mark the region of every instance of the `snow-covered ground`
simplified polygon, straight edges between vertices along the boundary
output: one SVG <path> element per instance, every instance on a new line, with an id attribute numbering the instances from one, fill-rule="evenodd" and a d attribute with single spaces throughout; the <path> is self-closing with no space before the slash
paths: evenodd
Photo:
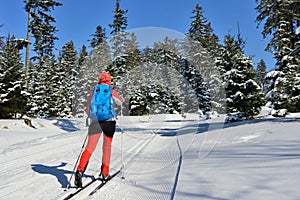
<path id="1" fill-rule="evenodd" d="M 183 118 L 179 115 L 159 115 L 128 117 L 120 117 L 116 134 L 114 138 L 111 165 L 111 174 L 124 165 L 122 172 L 99 191 L 92 197 L 87 196 L 97 183 L 78 194 L 74 199 L 108 199 L 112 200 L 131 199 L 151 199 L 155 200 L 168 199 L 216 199 L 220 200 L 231 199 L 246 199 L 295 200 L 300 199 L 300 131 L 299 114 L 287 119 L 281 118 L 264 117 L 254 120 L 224 124 L 224 118 L 218 117 L 207 120 L 200 119 L 198 115 L 190 114 Z M 87 133 L 85 125 L 85 119 L 33 119 L 33 124 L 36 128 L 30 128 L 21 120 L 0 120 L 0 168 L 1 172 L 0 187 L 0 199 L 62 199 L 75 189 L 65 190 Z M 101 163 L 101 140 L 91 159 L 84 178 L 85 182 L 98 175 Z"/>

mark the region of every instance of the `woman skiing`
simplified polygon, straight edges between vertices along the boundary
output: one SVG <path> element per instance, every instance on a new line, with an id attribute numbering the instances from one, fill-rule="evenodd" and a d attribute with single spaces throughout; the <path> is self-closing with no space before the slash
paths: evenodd
<path id="1" fill-rule="evenodd" d="M 82 187 L 82 176 L 85 171 L 90 158 L 94 151 L 101 135 L 103 133 L 102 160 L 100 176 L 102 176 L 102 180 L 106 180 L 108 178 L 110 162 L 111 152 L 111 147 L 113 136 L 115 132 L 116 121 L 116 114 L 113 109 L 113 102 L 121 105 L 124 101 L 115 90 L 111 87 L 112 78 L 108 72 L 102 72 L 99 76 L 98 81 L 98 85 L 91 91 L 87 101 L 86 108 L 86 112 L 92 121 L 88 129 L 88 142 L 80 158 L 75 175 L 75 185 L 78 187 Z"/>

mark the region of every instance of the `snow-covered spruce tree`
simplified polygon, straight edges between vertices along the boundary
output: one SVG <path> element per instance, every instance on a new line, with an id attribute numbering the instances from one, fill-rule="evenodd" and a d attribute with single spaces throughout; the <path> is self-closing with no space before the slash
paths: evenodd
<path id="1" fill-rule="evenodd" d="M 96 29 L 95 33 L 90 35 L 92 38 L 89 40 L 88 40 L 90 43 L 90 47 L 94 48 L 96 47 L 102 43 L 107 39 L 106 36 L 106 32 L 105 28 L 101 27 L 103 26 L 98 25 L 96 28 Z"/>
<path id="2" fill-rule="evenodd" d="M 122 56 L 125 58 L 124 62 L 126 71 L 128 71 L 132 69 L 140 64 L 140 53 L 139 46 L 135 33 L 131 33 L 127 36 L 129 36 L 125 43 L 125 54 Z"/>
<path id="3" fill-rule="evenodd" d="M 195 8 L 192 12 L 193 16 L 189 17 L 192 19 L 188 33 L 186 35 L 191 39 L 200 43 L 201 47 L 205 49 L 210 53 L 215 56 L 218 45 L 218 38 L 213 32 L 213 30 L 211 26 L 211 23 L 204 17 L 203 12 L 203 8 L 198 4 L 197 3 Z"/>
<path id="4" fill-rule="evenodd" d="M 226 96 L 225 87 L 223 83 L 222 77 L 220 72 L 216 70 L 217 68 L 216 66 L 216 69 L 212 69 L 212 72 L 210 76 L 210 80 L 208 82 L 209 91 L 209 95 L 211 99 L 210 104 L 211 102 L 211 112 L 224 113 L 226 113 Z"/>
<path id="5" fill-rule="evenodd" d="M 110 33 L 111 36 L 110 41 L 112 43 L 113 59 L 115 59 L 119 56 L 123 55 L 125 51 L 124 43 L 125 43 L 128 33 L 126 32 L 125 31 L 127 27 L 128 23 L 127 22 L 127 17 L 123 16 L 129 11 L 127 10 L 123 10 L 120 8 L 120 4 L 119 0 L 116 0 L 116 7 L 114 13 L 114 19 L 112 24 L 109 24 L 109 27 L 112 29 Z"/>
<path id="6" fill-rule="evenodd" d="M 55 19 L 51 14 L 55 7 L 63 5 L 62 4 L 53 0 L 44 1 L 36 0 L 24 0 L 26 12 L 29 12 L 31 17 L 30 27 L 32 35 L 35 39 L 33 44 L 34 46 L 33 50 L 37 54 L 31 58 L 33 62 L 31 67 L 35 69 L 30 69 L 31 73 L 32 72 L 29 83 L 32 83 L 28 87 L 32 98 L 30 99 L 29 106 L 31 107 L 30 114 L 34 115 L 40 110 L 48 112 L 49 108 L 49 104 L 47 96 L 47 90 L 49 79 L 47 72 L 52 71 L 48 69 L 48 68 L 53 66 L 52 59 L 53 55 L 54 43 L 58 38 L 53 35 L 57 31 L 53 23 L 55 23 Z"/>
<path id="7" fill-rule="evenodd" d="M 156 59 L 151 62 L 158 64 L 157 65 L 157 69 L 156 74 L 157 78 L 161 84 L 166 86 L 167 87 L 172 87 L 171 84 L 171 76 L 168 74 L 171 72 L 170 68 L 178 69 L 179 60 L 178 49 L 178 41 L 177 39 L 173 40 L 166 37 L 163 42 L 154 42 L 153 47 L 155 55 L 155 56 L 152 57 Z"/>
<path id="8" fill-rule="evenodd" d="M 0 118 L 16 118 L 18 114 L 24 115 L 26 111 L 26 94 L 27 94 L 24 90 L 24 81 L 23 64 L 21 61 L 21 55 L 17 46 L 16 39 L 12 36 L 8 35 L 7 40 L 0 52 Z"/>
<path id="9" fill-rule="evenodd" d="M 272 84 L 267 96 L 276 110 L 283 109 L 287 109 L 287 111 L 295 112 L 300 110 L 300 87 L 299 83 L 300 63 L 299 56 L 291 54 L 298 44 L 299 38 L 296 34 L 295 30 L 299 26 L 300 10 L 299 0 L 280 1 L 278 0 L 269 1 L 265 0 L 255 0 L 259 4 L 256 8 L 257 12 L 259 13 L 256 19 L 259 24 L 264 21 L 264 26 L 262 34 L 264 38 L 271 34 L 271 39 L 266 48 L 266 50 L 272 52 L 277 60 L 276 69 L 268 74 L 267 77 L 271 78 Z"/>
<path id="10" fill-rule="evenodd" d="M 129 101 L 128 103 L 130 114 L 131 115 L 156 114 L 161 113 L 176 113 L 180 112 L 180 105 L 178 96 L 175 91 L 171 89 L 166 86 L 164 81 L 161 80 L 160 76 L 162 73 L 161 68 L 155 63 L 148 62 L 150 63 L 143 63 L 132 71 L 125 74 L 126 76 L 123 80 L 130 83 L 124 86 L 131 93 L 127 94 L 125 93 Z"/>
<path id="11" fill-rule="evenodd" d="M 130 70 L 126 72 L 120 81 L 121 90 L 124 91 L 125 99 L 128 99 L 129 110 L 131 115 L 139 115 L 153 113 L 174 113 L 180 111 L 179 104 L 179 100 L 176 85 L 179 84 L 176 80 L 178 79 L 173 72 L 176 70 L 171 67 L 175 68 L 172 55 L 162 48 L 168 49 L 166 46 L 167 40 L 172 43 L 170 39 L 166 39 L 165 42 L 158 44 L 159 43 L 154 44 L 155 48 L 151 50 L 148 46 L 140 53 L 139 64 Z M 134 44 L 134 49 L 136 48 Z M 179 59 L 175 56 L 177 60 Z"/>
<path id="12" fill-rule="evenodd" d="M 149 79 L 148 75 L 153 75 L 147 73 L 150 72 L 145 70 L 148 69 L 152 67 L 151 62 L 147 62 L 148 60 L 146 62 L 147 56 L 151 55 L 152 49 L 148 48 L 147 49 L 147 55 L 144 55 L 144 51 L 141 51 L 139 55 L 140 55 L 140 61 L 141 61 L 139 65 L 132 68 L 122 75 L 122 78 L 118 80 L 119 84 L 115 87 L 123 96 L 126 101 L 126 109 L 124 109 L 126 115 L 136 115 L 144 113 L 147 113 L 146 108 L 144 105 L 146 105 L 144 97 L 145 95 L 146 94 L 141 92 L 145 91 L 146 85 L 150 85 Z M 121 62 L 118 64 L 122 64 Z M 144 89 L 140 88 L 144 87 Z"/>
<path id="13" fill-rule="evenodd" d="M 110 40 L 112 55 L 112 63 L 105 69 L 114 77 L 113 83 L 114 87 L 115 87 L 122 93 L 129 97 L 128 89 L 129 88 L 133 87 L 131 83 L 132 82 L 130 78 L 132 73 L 137 65 L 139 65 L 139 55 L 140 53 L 137 42 L 135 34 L 129 34 L 126 30 L 128 23 L 127 18 L 125 15 L 129 10 L 124 10 L 120 8 L 119 0 L 116 0 L 116 7 L 114 13 L 114 19 L 112 24 L 108 24 L 111 29 L 110 36 L 111 34 Z"/>
<path id="14" fill-rule="evenodd" d="M 92 69 L 88 70 L 93 74 L 90 74 L 90 76 L 94 76 L 97 78 L 101 71 L 105 69 L 108 65 L 112 63 L 111 58 L 111 53 L 110 48 L 108 44 L 106 34 L 106 30 L 100 26 L 96 26 L 96 32 L 90 36 L 92 36 L 92 39 L 88 41 L 90 41 L 90 46 L 92 49 L 90 52 L 90 57 L 93 64 L 92 64 L 91 68 L 93 68 L 93 71 Z M 92 87 L 95 85 L 89 85 Z"/>
<path id="15" fill-rule="evenodd" d="M 132 95 L 129 102 L 130 102 L 130 114 L 133 115 L 156 114 L 163 113 L 168 113 L 172 114 L 180 112 L 179 100 L 177 95 L 171 90 L 170 90 L 164 86 L 157 84 L 146 84 L 148 85 L 143 85 L 140 87 L 135 91 L 135 95 Z"/>
<path id="16" fill-rule="evenodd" d="M 60 67 L 62 74 L 59 75 L 62 77 L 61 87 L 63 96 L 63 99 L 59 100 L 61 101 L 60 107 L 60 111 L 58 114 L 59 117 L 70 117 L 74 115 L 72 108 L 76 86 L 75 84 L 77 80 L 78 71 L 77 54 L 76 50 L 75 50 L 73 41 L 71 41 L 67 43 L 62 47 L 62 49 Z"/>
<path id="17" fill-rule="evenodd" d="M 157 87 L 153 84 L 152 84 L 155 88 L 151 90 L 157 89 L 156 94 L 159 94 L 160 85 L 170 91 L 169 96 L 165 96 L 164 98 L 168 98 L 168 104 L 161 102 L 153 111 L 157 113 L 163 111 L 168 113 L 183 112 L 194 112 L 198 110 L 200 101 L 197 101 L 197 97 L 200 97 L 202 84 L 201 77 L 198 71 L 190 65 L 188 61 L 181 57 L 180 52 L 179 43 L 176 39 L 172 40 L 166 37 L 163 42 L 154 43 L 154 49 L 145 48 L 143 55 L 148 55 L 142 57 L 142 63 L 146 66 L 144 71 L 147 72 L 149 80 L 148 81 L 152 83 L 156 83 Z M 176 98 L 170 97 L 175 95 Z"/>
<path id="18" fill-rule="evenodd" d="M 220 71 L 225 86 L 227 106 L 227 113 L 238 112 L 244 115 L 244 117 L 249 118 L 259 113 L 261 106 L 264 105 L 264 95 L 261 90 L 261 87 L 256 82 L 256 74 L 253 68 L 252 59 L 251 57 L 247 57 L 244 55 L 243 48 L 244 43 L 239 34 L 237 41 L 233 36 L 229 34 L 224 37 L 224 46 L 220 50 L 220 56 L 217 61 L 217 65 Z"/>
<path id="19" fill-rule="evenodd" d="M 73 111 L 75 111 L 75 116 L 78 117 L 83 117 L 85 112 L 85 109 L 87 98 L 89 94 L 90 89 L 89 84 L 91 84 L 90 81 L 90 76 L 87 74 L 89 65 L 88 67 L 87 63 L 86 63 L 89 58 L 87 50 L 85 45 L 83 45 L 81 49 L 79 54 L 78 63 L 79 71 L 76 79 L 75 90 L 74 98 L 72 106 L 73 107 Z"/>
<path id="20" fill-rule="evenodd" d="M 193 16 L 189 17 L 192 19 L 188 33 L 186 35 L 187 37 L 183 40 L 182 49 L 184 56 L 184 58 L 188 60 L 191 66 L 193 66 L 201 75 L 202 80 L 201 93 L 198 94 L 200 105 L 200 109 L 205 112 L 211 110 L 213 106 L 215 108 L 219 107 L 218 108 L 219 113 L 220 112 L 225 109 L 221 109 L 222 100 L 222 96 L 218 94 L 221 92 L 220 87 L 217 83 L 219 83 L 219 76 L 218 71 L 215 66 L 214 60 L 214 56 L 216 56 L 219 48 L 218 41 L 218 37 L 214 34 L 212 29 L 211 24 L 204 16 L 202 7 L 197 4 L 195 8 L 192 12 Z"/>
<path id="21" fill-rule="evenodd" d="M 47 112 L 47 116 L 50 117 L 59 117 L 62 110 L 63 103 L 65 103 L 63 100 L 65 95 L 63 92 L 64 90 L 63 85 L 64 73 L 65 73 L 63 69 L 62 70 L 61 60 L 61 56 L 60 54 L 58 58 L 58 62 L 57 63 L 55 57 L 53 57 L 52 62 L 52 67 L 48 70 L 50 70 L 49 75 L 49 81 L 50 83 L 48 88 L 47 86 L 48 94 L 47 100 L 49 103 L 49 109 Z"/>
<path id="22" fill-rule="evenodd" d="M 118 85 L 118 81 L 116 80 L 120 79 L 119 72 L 121 76 L 126 70 L 127 69 L 124 69 L 125 65 L 118 63 L 122 63 L 125 62 L 124 53 L 125 55 L 126 50 L 126 46 L 127 38 L 129 33 L 125 31 L 127 27 L 128 23 L 127 17 L 124 15 L 129 11 L 127 10 L 121 10 L 119 0 L 116 0 L 116 7 L 114 13 L 114 19 L 112 24 L 109 24 L 109 27 L 112 29 L 110 33 L 111 35 L 110 40 L 112 52 L 112 56 L 113 64 L 109 67 L 109 71 L 115 79 L 114 81 L 117 87 Z"/>
<path id="23" fill-rule="evenodd" d="M 263 90 L 264 92 L 265 90 L 265 88 L 267 81 L 265 77 L 267 72 L 266 71 L 266 64 L 263 59 L 261 59 L 257 66 L 256 72 L 257 74 L 257 81 L 260 85 Z"/>
<path id="24" fill-rule="evenodd" d="M 197 92 L 196 87 L 197 89 L 198 84 L 202 84 L 203 82 L 198 70 L 186 59 L 184 57 L 180 59 L 179 72 L 181 77 L 182 76 L 183 80 L 187 80 L 185 81 L 181 81 L 179 82 L 180 92 L 180 97 L 182 105 L 182 112 L 185 113 L 197 112 L 200 108 L 205 108 L 205 102 L 207 102 L 208 101 L 203 101 L 204 105 L 199 100 L 198 96 L 200 96 Z M 200 90 L 198 91 L 202 91 L 204 90 Z"/>
<path id="25" fill-rule="evenodd" d="M 107 40 L 105 29 L 100 26 L 98 26 L 97 25 L 95 34 L 91 35 L 93 39 L 89 40 L 91 42 L 90 45 L 92 49 L 89 54 L 89 59 L 91 60 L 84 60 L 86 61 L 82 64 L 86 64 L 88 62 L 89 62 L 89 66 L 87 70 L 87 76 L 90 76 L 89 84 L 88 84 L 90 88 L 93 88 L 96 83 L 97 83 L 97 79 L 100 73 L 106 69 L 106 67 L 112 63 L 111 58 L 111 52 Z"/>
<path id="26" fill-rule="evenodd" d="M 153 77 L 154 79 L 153 74 L 149 73 L 149 69 L 153 67 L 150 63 L 145 64 L 145 66 L 142 62 L 140 65 L 127 72 L 123 74 L 123 76 L 119 81 L 120 85 L 116 87 L 118 91 L 122 91 L 121 93 L 123 94 L 125 99 L 129 101 L 125 103 L 127 107 L 128 106 L 126 110 L 126 114 L 133 115 L 138 115 L 149 114 L 151 108 L 147 101 L 147 95 L 149 95 L 149 88 L 152 83 L 148 81 Z"/>
<path id="27" fill-rule="evenodd" d="M 144 85 L 143 83 L 153 86 L 143 87 L 143 91 L 138 87 L 133 91 L 137 91 L 137 98 L 133 98 L 135 101 L 135 108 L 138 103 L 137 99 L 141 100 L 141 105 L 144 105 L 145 100 L 140 96 L 148 96 L 140 93 L 143 92 L 151 91 L 154 96 L 160 97 L 161 91 L 161 86 L 169 91 L 169 96 L 164 96 L 164 98 L 169 100 L 162 102 L 151 101 L 154 107 L 148 104 L 148 107 L 144 107 L 145 109 L 151 108 L 150 112 L 156 113 L 160 113 L 164 112 L 168 113 L 183 112 L 194 112 L 198 110 L 199 106 L 199 102 L 201 102 L 201 109 L 204 105 L 203 101 L 196 101 L 202 97 L 203 97 L 203 82 L 199 73 L 194 66 L 190 65 L 188 61 L 184 60 L 181 56 L 179 50 L 180 43 L 176 40 L 172 40 L 166 37 L 163 42 L 154 43 L 154 47 L 152 50 L 148 47 L 145 48 L 141 55 L 141 68 L 143 68 L 140 73 L 146 73 L 148 77 L 142 78 L 140 74 L 139 77 L 141 82 L 139 85 Z M 173 99 L 174 94 L 177 97 Z M 165 102 L 169 102 L 166 105 Z M 143 106 L 139 107 L 143 109 Z"/>
<path id="28" fill-rule="evenodd" d="M 123 45 L 124 49 L 124 53 L 122 55 L 118 56 L 112 61 L 111 65 L 108 66 L 107 71 L 109 71 L 116 79 L 114 83 L 114 86 L 119 87 L 120 83 L 119 82 L 121 78 L 125 76 L 125 74 L 132 70 L 134 70 L 134 68 L 140 64 L 139 60 L 140 58 L 139 53 L 140 55 L 140 50 L 138 49 L 138 45 L 136 40 L 136 36 L 133 34 L 131 34 L 131 39 L 127 39 L 125 40 Z"/>
<path id="29" fill-rule="evenodd" d="M 211 104 L 210 91 L 208 85 L 213 69 L 212 63 L 212 59 L 210 55 L 207 50 L 202 47 L 199 41 L 194 40 L 187 36 L 182 42 L 180 47 L 182 52 L 181 54 L 187 62 L 183 62 L 179 69 L 181 73 L 191 85 L 195 91 L 197 95 L 199 102 L 199 109 L 205 112 L 211 110 Z"/>
<path id="30" fill-rule="evenodd" d="M 155 59 L 152 61 L 155 65 L 154 72 L 149 72 L 155 74 L 156 78 L 153 82 L 157 84 L 156 90 L 161 98 L 163 94 L 163 97 L 155 110 L 156 113 L 161 113 L 162 111 L 166 113 L 180 113 L 184 108 L 184 93 L 181 87 L 185 83 L 183 82 L 187 80 L 184 80 L 180 73 L 180 60 L 181 58 L 179 54 L 179 43 L 177 39 L 170 39 L 166 36 L 165 39 L 161 42 L 154 43 L 153 47 L 155 55 L 151 57 Z M 164 93 L 164 90 L 169 91 L 166 93 Z"/>
<path id="31" fill-rule="evenodd" d="M 114 74 L 118 74 L 117 79 L 118 80 L 114 80 L 114 87 L 116 87 L 119 92 L 124 95 L 125 99 L 130 99 L 134 87 L 139 87 L 139 85 L 134 85 L 133 82 L 135 81 L 130 78 L 132 73 L 136 74 L 135 80 L 138 76 L 141 76 L 136 73 L 136 69 L 135 68 L 140 66 L 141 53 L 138 47 L 138 43 L 136 39 L 136 37 L 134 33 L 132 33 L 125 43 L 125 53 L 121 56 L 120 56 L 115 60 L 113 62 L 109 67 L 107 71 L 111 71 L 114 70 L 113 72 Z"/>

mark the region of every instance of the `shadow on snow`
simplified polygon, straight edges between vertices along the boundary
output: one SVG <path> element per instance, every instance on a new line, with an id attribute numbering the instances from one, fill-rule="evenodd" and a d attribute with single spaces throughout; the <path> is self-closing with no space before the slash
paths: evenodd
<path id="1" fill-rule="evenodd" d="M 73 174 L 73 172 L 68 170 L 63 169 L 59 169 L 66 166 L 68 164 L 64 162 L 63 162 L 59 165 L 54 166 L 50 166 L 39 164 L 32 164 L 31 166 L 33 171 L 38 172 L 36 173 L 42 174 L 54 176 L 56 177 L 62 188 L 66 188 L 68 185 L 68 179 L 67 175 L 69 174 Z M 88 175 L 84 175 L 84 177 L 91 178 L 91 179 L 95 177 L 94 176 Z"/>
<path id="2" fill-rule="evenodd" d="M 75 126 L 77 125 L 69 119 L 58 119 L 52 118 L 54 119 L 49 119 L 50 121 L 55 120 L 57 120 L 57 122 L 52 124 L 54 125 L 65 131 L 69 132 L 73 132 L 78 131 L 81 129 Z"/>
<path id="3" fill-rule="evenodd" d="M 179 128 L 180 129 L 166 128 L 161 128 L 157 133 L 161 135 L 162 136 L 175 136 L 194 133 L 196 134 L 200 134 L 205 133 L 209 131 L 219 130 L 229 128 L 245 125 L 250 124 L 256 124 L 264 122 L 277 123 L 293 123 L 298 119 L 280 118 L 266 119 L 268 118 L 264 119 L 261 119 L 247 120 L 236 122 L 227 123 L 219 122 L 214 122 L 210 123 L 209 121 L 201 121 L 203 123 L 196 123 L 200 121 L 194 121 L 195 123 L 191 123 Z M 168 120 L 165 122 L 181 122 L 185 120 L 183 120 Z"/>

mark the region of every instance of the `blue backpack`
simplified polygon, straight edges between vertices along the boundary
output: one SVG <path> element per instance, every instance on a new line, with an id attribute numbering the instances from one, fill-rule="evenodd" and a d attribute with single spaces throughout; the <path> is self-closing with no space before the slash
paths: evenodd
<path id="1" fill-rule="evenodd" d="M 110 86 L 103 84 L 97 84 L 99 85 L 95 86 L 93 94 L 90 100 L 89 109 L 89 118 L 90 118 L 95 121 L 104 121 L 113 117 L 114 117 L 114 111 L 112 107 L 112 89 Z"/>

